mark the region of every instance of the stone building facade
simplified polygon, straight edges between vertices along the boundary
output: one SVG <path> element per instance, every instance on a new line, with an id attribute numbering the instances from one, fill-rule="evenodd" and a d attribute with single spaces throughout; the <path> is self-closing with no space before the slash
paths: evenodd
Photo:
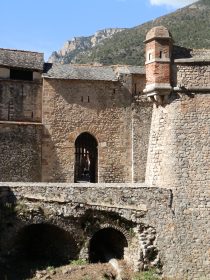
<path id="1" fill-rule="evenodd" d="M 52 65 L 46 64 L 42 77 L 37 78 L 43 66 L 43 58 L 40 54 L 6 50 L 1 50 L 6 55 L 11 53 L 15 59 L 25 55 L 29 65 L 22 65 L 15 71 L 24 73 L 23 77 L 14 77 L 9 74 L 13 71 L 12 64 L 2 61 L 1 80 L 1 108 L 0 112 L 2 128 L 1 132 L 3 151 L 0 165 L 8 171 L 2 173 L 1 181 L 33 181 L 56 182 L 76 182 L 75 173 L 75 143 L 78 136 L 82 133 L 89 133 L 96 141 L 95 182 L 121 182 L 144 181 L 146 163 L 148 140 L 152 107 L 142 94 L 145 82 L 145 72 L 143 67 L 123 66 L 100 66 Z M 8 164 L 12 164 L 10 160 L 5 162 L 5 157 L 12 152 L 14 157 L 19 150 L 12 143 L 17 140 L 13 136 L 19 128 L 23 130 L 32 129 L 34 134 L 32 142 L 39 138 L 39 140 L 32 149 L 36 162 L 30 158 L 25 160 L 29 155 L 27 137 L 32 133 L 23 133 L 25 141 L 21 141 L 22 145 L 22 163 L 20 164 L 21 158 L 16 161 L 15 174 L 13 169 L 9 168 Z M 24 162 L 29 165 L 31 161 L 31 167 L 36 165 L 35 172 L 25 172 Z M 34 75 L 29 82 L 24 74 L 30 73 Z M 38 73 L 34 64 L 33 58 L 39 66 Z M 137 157 L 139 148 L 141 152 L 141 157 Z M 11 148 L 7 143 L 12 138 Z M 12 130 L 12 126 L 15 127 L 8 136 L 8 130 Z M 143 110 L 138 110 L 142 103 Z M 136 123 L 137 118 L 140 123 Z"/>
<path id="2" fill-rule="evenodd" d="M 14 233 L 31 224 L 53 224 L 68 231 L 75 241 L 75 255 L 92 260 L 92 249 L 95 233 L 105 228 L 111 228 L 123 233 L 127 241 L 121 240 L 124 247 L 124 257 L 137 270 L 160 265 L 164 276 L 170 279 L 207 279 L 210 275 L 209 197 L 210 177 L 210 50 L 190 50 L 175 46 L 170 32 L 162 26 L 149 30 L 145 40 L 146 52 L 146 67 L 124 66 L 58 65 L 44 64 L 42 54 L 36 53 L 0 49 L 0 159 L 1 201 L 9 203 L 12 197 L 26 206 L 25 214 L 19 212 L 10 230 L 3 231 L 1 242 L 2 251 L 6 251 Z M 122 250 L 119 245 L 116 250 Z"/>

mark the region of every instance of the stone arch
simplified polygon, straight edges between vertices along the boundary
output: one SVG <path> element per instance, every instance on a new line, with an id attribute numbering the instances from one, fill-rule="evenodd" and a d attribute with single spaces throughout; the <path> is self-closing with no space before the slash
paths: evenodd
<path id="1" fill-rule="evenodd" d="M 49 265 L 58 266 L 67 263 L 72 259 L 77 259 L 79 251 L 76 243 L 72 235 L 67 231 L 55 225 L 46 223 L 37 223 L 35 224 L 30 224 L 26 225 L 19 230 L 15 236 L 12 243 L 12 255 L 14 258 L 18 257 L 18 259 L 31 260 L 35 262 L 42 262 L 42 265 Z"/>
<path id="2" fill-rule="evenodd" d="M 68 264 L 70 260 L 77 259 L 79 254 L 79 249 L 77 244 L 71 233 L 61 227 L 57 226 L 53 224 L 45 223 L 32 223 L 28 222 L 16 228 L 16 230 L 13 235 L 10 239 L 9 245 L 7 249 L 7 259 L 8 267 L 13 267 L 12 271 L 7 269 L 5 270 L 5 274 L 12 279 L 27 279 L 33 276 L 33 272 L 38 269 L 45 269 L 49 266 L 53 266 L 56 267 L 62 265 Z"/>
<path id="3" fill-rule="evenodd" d="M 110 223 L 105 223 L 107 224 L 102 224 L 100 227 L 100 229 L 111 228 L 112 228 L 120 232 L 124 235 L 128 242 L 129 244 L 130 240 L 130 235 L 128 231 L 121 227 L 117 225 Z"/>
<path id="4" fill-rule="evenodd" d="M 76 138 L 75 143 L 75 160 L 74 177 L 74 181 L 77 182 L 89 182 L 96 183 L 98 180 L 98 143 L 97 139 L 93 135 L 88 132 L 83 132 Z"/>
<path id="5" fill-rule="evenodd" d="M 17 209 L 16 215 L 17 214 L 19 219 L 15 219 L 8 237 L 8 240 L 13 240 L 16 235 L 25 228 L 32 225 L 42 224 L 45 225 L 50 225 L 58 228 L 71 234 L 72 238 L 76 244 L 78 241 L 77 234 L 75 234 L 75 223 L 71 221 L 72 222 L 69 222 L 58 214 L 59 213 L 53 213 L 53 216 L 51 210 L 48 210 L 48 208 L 43 206 L 31 205 L 29 206 L 21 202 L 21 203 L 18 204 L 21 206 L 21 210 Z"/>
<path id="6" fill-rule="evenodd" d="M 94 233 L 89 243 L 89 261 L 92 263 L 103 262 L 101 263 L 107 262 L 111 259 L 114 258 L 119 259 L 123 259 L 124 257 L 124 248 L 128 246 L 128 242 L 124 234 L 120 231 L 112 226 L 112 227 L 106 225 Z"/>
<path id="7" fill-rule="evenodd" d="M 68 137 L 70 146 L 73 148 L 75 144 L 75 142 L 79 135 L 85 132 L 88 133 L 96 139 L 97 143 L 100 143 L 102 140 L 96 129 L 94 129 L 94 128 L 90 130 L 86 127 L 81 126 L 81 127 L 78 128 L 73 131 L 74 132 L 69 133 Z"/>

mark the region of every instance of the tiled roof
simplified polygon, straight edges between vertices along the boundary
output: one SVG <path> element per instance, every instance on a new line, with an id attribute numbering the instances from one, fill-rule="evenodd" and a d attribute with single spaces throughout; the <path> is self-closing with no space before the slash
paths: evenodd
<path id="1" fill-rule="evenodd" d="M 14 67 L 28 69 L 43 71 L 44 60 L 44 56 L 42 53 L 26 51 L 19 50 L 5 49 L 0 48 L 0 64 L 1 66 Z"/>
<path id="2" fill-rule="evenodd" d="M 52 64 L 50 69 L 49 65 L 47 65 L 46 69 L 47 69 L 45 73 L 44 72 L 43 77 L 47 78 L 60 79 L 70 79 L 75 80 L 73 79 L 84 80 L 94 80 L 113 81 L 117 81 L 119 73 L 132 74 L 145 74 L 145 72 L 144 67 L 136 66 L 98 66 L 88 65 L 58 64 Z"/>
<path id="3" fill-rule="evenodd" d="M 117 81 L 117 78 L 114 71 L 112 67 L 108 66 L 99 66 L 85 65 L 59 64 L 53 64 L 51 69 L 46 72 L 48 73 L 43 73 L 43 77 L 49 78 L 62 79 L 67 79 L 92 80 L 96 80 L 113 81 Z"/>

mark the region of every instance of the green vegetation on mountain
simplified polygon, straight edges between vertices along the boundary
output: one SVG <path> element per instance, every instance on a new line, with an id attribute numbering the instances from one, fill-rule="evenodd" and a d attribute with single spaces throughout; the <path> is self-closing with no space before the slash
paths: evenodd
<path id="1" fill-rule="evenodd" d="M 153 26 L 163 25 L 168 28 L 171 32 L 176 45 L 179 45 L 188 48 L 210 48 L 210 0 L 202 0 L 174 12 L 133 28 L 124 30 L 118 33 L 114 34 L 111 38 L 104 40 L 103 44 L 98 45 L 84 52 L 78 53 L 73 62 L 80 63 L 92 63 L 96 62 L 104 64 L 119 64 L 142 65 L 144 64 L 144 42 L 146 34 Z M 68 54 L 66 54 L 66 61 L 70 63 L 71 59 L 68 59 Z"/>

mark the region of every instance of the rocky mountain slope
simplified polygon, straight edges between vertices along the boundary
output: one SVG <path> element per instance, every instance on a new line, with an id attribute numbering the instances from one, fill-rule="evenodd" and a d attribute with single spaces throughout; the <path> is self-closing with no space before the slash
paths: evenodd
<path id="1" fill-rule="evenodd" d="M 78 54 L 85 54 L 91 50 L 93 48 L 103 44 L 106 39 L 112 38 L 113 35 L 123 30 L 125 30 L 121 28 L 110 28 L 108 29 L 97 31 L 94 35 L 86 37 L 82 36 L 83 37 L 74 37 L 73 39 L 66 42 L 61 50 L 53 52 L 49 59 L 49 62 L 53 63 L 57 62 L 62 63 L 68 63 L 75 62 L 77 59 Z"/>
<path id="2" fill-rule="evenodd" d="M 65 48 L 71 51 L 60 50 L 62 51 L 53 54 L 50 61 L 56 61 L 64 63 L 90 63 L 113 64 L 119 64 L 142 65 L 144 64 L 144 46 L 143 42 L 146 34 L 153 26 L 163 25 L 170 29 L 174 39 L 175 44 L 190 48 L 210 48 L 210 0 L 201 0 L 197 2 L 174 12 L 133 28 L 121 30 L 113 33 L 103 41 L 98 40 L 95 44 L 91 43 L 78 43 L 81 38 L 77 38 L 78 45 L 71 49 L 71 47 Z M 52 60 L 52 57 L 55 57 L 58 56 L 58 60 Z M 72 45 L 71 41 L 67 45 Z"/>

